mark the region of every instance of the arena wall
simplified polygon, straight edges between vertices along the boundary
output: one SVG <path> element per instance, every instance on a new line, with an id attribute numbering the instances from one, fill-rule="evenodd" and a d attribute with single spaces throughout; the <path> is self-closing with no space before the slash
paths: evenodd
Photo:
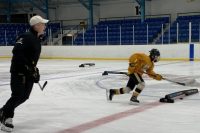
<path id="1" fill-rule="evenodd" d="M 42 49 L 41 58 L 54 59 L 77 59 L 84 60 L 82 59 L 101 60 L 127 60 L 132 53 L 141 52 L 143 52 L 147 54 L 150 49 L 155 48 L 159 49 L 161 53 L 161 60 L 188 60 L 193 56 L 190 56 L 194 54 L 194 60 L 200 60 L 200 44 L 194 44 L 194 51 L 191 50 L 191 45 L 187 44 L 175 44 L 171 45 L 117 45 L 113 46 L 113 45 L 92 46 L 43 46 Z M 0 58 L 10 58 L 12 55 L 12 46 L 1 46 L 0 49 Z"/>

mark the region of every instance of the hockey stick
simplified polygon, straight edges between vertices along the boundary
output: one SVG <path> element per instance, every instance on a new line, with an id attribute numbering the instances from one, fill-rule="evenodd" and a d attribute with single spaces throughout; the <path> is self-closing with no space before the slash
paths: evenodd
<path id="1" fill-rule="evenodd" d="M 184 86 L 186 86 L 186 83 L 185 83 L 174 81 L 170 79 L 162 77 L 162 79 L 167 81 L 173 83 Z M 155 75 L 147 74 L 149 73 L 144 72 L 145 74 L 155 77 Z"/>
<path id="2" fill-rule="evenodd" d="M 101 74 L 104 75 L 108 75 L 109 73 L 112 74 L 124 74 L 128 76 L 128 73 L 124 72 L 110 71 L 103 71 L 105 72 Z M 168 81 L 179 85 L 186 86 L 186 83 L 178 82 L 171 80 L 167 78 L 163 78 L 162 76 L 162 79 Z M 144 73 L 148 75 L 148 73 L 144 72 L 142 73 Z M 155 75 L 150 75 L 153 76 Z"/>
<path id="3" fill-rule="evenodd" d="M 41 87 L 41 85 L 38 81 L 38 84 L 41 90 L 43 91 L 48 82 L 46 80 L 45 82 Z"/>
<path id="4" fill-rule="evenodd" d="M 184 86 L 186 86 L 186 83 L 177 82 L 169 79 L 165 78 L 162 77 L 162 79 L 170 82 L 178 84 Z"/>

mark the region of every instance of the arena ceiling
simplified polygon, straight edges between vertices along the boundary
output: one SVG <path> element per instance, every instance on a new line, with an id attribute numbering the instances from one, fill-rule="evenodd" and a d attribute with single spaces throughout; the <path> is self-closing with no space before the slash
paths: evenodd
<path id="1" fill-rule="evenodd" d="M 46 0 L 0 0 L 0 7 L 8 7 L 9 3 L 12 7 L 31 7 L 36 5 L 41 6 L 45 4 Z M 88 0 L 48 0 L 48 5 L 51 7 L 53 7 L 61 5 L 68 5 L 84 3 L 88 3 L 90 1 Z M 118 1 L 114 0 L 93 0 L 93 4 L 96 5 L 100 5 L 102 3 L 109 2 L 113 2 L 113 3 L 121 1 L 119 2 L 134 2 L 137 0 L 116 0 Z"/>
<path id="2" fill-rule="evenodd" d="M 51 4 L 76 4 L 82 2 L 86 3 L 90 0 L 48 0 L 48 3 Z M 10 3 L 9 2 L 17 4 L 18 3 L 27 3 L 31 1 L 37 3 L 43 3 L 46 1 L 44 0 L 0 0 L 0 4 L 6 3 Z M 105 2 L 114 2 L 117 0 L 93 0 L 93 3 L 100 4 L 98 3 Z M 137 1 L 135 0 L 119 0 L 117 1 L 132 2 Z"/>
<path id="3" fill-rule="evenodd" d="M 49 3 L 53 3 L 56 4 L 54 3 L 59 4 L 76 4 L 81 2 L 79 1 L 82 1 L 86 3 L 90 0 L 49 0 Z M 102 2 L 116 2 L 116 0 L 93 0 L 93 3 L 96 4 L 100 4 Z M 126 2 L 135 2 L 138 0 L 119 0 L 117 1 Z M 153 1 L 151 0 L 145 0 L 148 1 Z"/>
<path id="4" fill-rule="evenodd" d="M 0 10 L 8 9 L 9 8 L 13 9 L 17 8 L 15 9 L 21 8 L 19 9 L 24 9 L 24 10 L 28 8 L 32 9 L 33 7 L 42 8 L 45 6 L 46 2 L 46 0 L 0 0 Z M 85 4 L 89 3 L 89 0 L 48 0 L 49 9 L 50 8 L 55 8 L 59 6 L 60 5 L 66 5 L 81 4 L 79 3 Z M 122 3 L 127 3 L 139 1 L 141 0 L 93 0 L 93 5 L 97 5 L 98 6 L 102 4 L 119 2 Z M 152 1 L 150 0 L 145 0 L 148 1 Z"/>

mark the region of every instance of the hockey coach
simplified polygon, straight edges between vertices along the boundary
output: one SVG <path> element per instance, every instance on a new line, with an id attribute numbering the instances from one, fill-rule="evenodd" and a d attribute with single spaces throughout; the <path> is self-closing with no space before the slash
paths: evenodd
<path id="1" fill-rule="evenodd" d="M 10 84 L 11 88 L 11 96 L 6 103 L 0 110 L 0 120 L 1 130 L 10 132 L 13 130 L 14 126 L 12 122 L 14 115 L 15 108 L 26 101 L 29 97 L 32 90 L 33 86 L 34 83 L 38 83 L 40 79 L 40 76 L 39 71 L 37 67 L 37 63 L 39 59 L 41 51 L 41 42 L 44 35 L 45 27 L 46 29 L 46 24 L 49 20 L 45 19 L 38 15 L 31 17 L 29 24 L 30 22 L 30 29 L 28 32 L 24 33 L 18 37 L 17 38 L 15 45 L 12 51 L 13 54 L 11 64 L 10 70 L 11 76 L 11 80 Z"/>

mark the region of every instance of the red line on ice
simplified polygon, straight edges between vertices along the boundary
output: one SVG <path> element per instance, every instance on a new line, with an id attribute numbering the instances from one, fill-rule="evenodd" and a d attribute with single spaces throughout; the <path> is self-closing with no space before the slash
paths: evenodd
<path id="1" fill-rule="evenodd" d="M 110 122 L 124 118 L 138 113 L 143 112 L 147 110 L 158 106 L 163 104 L 164 103 L 156 102 L 151 102 L 153 103 L 149 103 L 142 106 L 125 111 L 121 112 L 111 115 L 105 117 L 89 122 L 78 125 L 77 126 L 66 129 L 58 133 L 80 133 L 85 131 L 96 127 Z"/>

